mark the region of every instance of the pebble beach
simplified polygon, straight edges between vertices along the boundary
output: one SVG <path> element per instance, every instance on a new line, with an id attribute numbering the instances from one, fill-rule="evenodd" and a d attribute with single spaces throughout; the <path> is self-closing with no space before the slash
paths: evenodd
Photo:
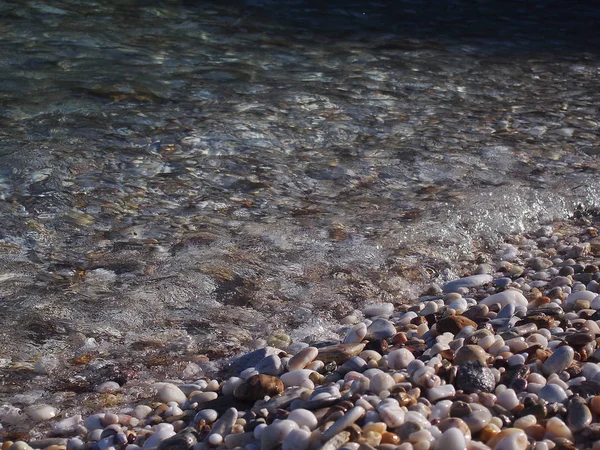
<path id="1" fill-rule="evenodd" d="M 487 256 L 471 262 L 472 270 L 459 279 L 429 286 L 418 298 L 368 304 L 340 319 L 338 342 L 291 342 L 284 349 L 266 345 L 219 362 L 219 375 L 190 380 L 192 364 L 186 367 L 180 378 L 145 384 L 145 401 L 131 402 L 135 381 L 120 384 L 115 376 L 97 382 L 95 390 L 105 396 L 129 393 L 129 404 L 110 407 L 91 414 L 77 414 L 77 405 L 62 409 L 58 404 L 2 405 L 2 450 L 46 449 L 51 450 L 200 450 L 212 448 L 269 450 L 278 449 L 308 449 L 495 450 L 600 449 L 600 348 L 600 241 L 598 219 L 590 216 L 540 227 L 536 231 L 511 238 Z"/>

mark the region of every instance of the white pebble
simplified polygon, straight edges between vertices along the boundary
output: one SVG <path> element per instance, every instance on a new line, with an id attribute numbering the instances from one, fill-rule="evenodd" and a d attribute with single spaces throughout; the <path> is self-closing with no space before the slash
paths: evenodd
<path id="1" fill-rule="evenodd" d="M 187 400 L 186 395 L 176 385 L 169 383 L 164 383 L 159 389 L 159 396 L 161 400 L 166 403 L 173 401 L 177 402 L 178 404 L 183 405 Z"/>
<path id="2" fill-rule="evenodd" d="M 316 417 L 312 411 L 300 408 L 291 411 L 287 418 L 297 423 L 299 427 L 306 427 L 313 431 L 317 427 L 318 421 Z"/>

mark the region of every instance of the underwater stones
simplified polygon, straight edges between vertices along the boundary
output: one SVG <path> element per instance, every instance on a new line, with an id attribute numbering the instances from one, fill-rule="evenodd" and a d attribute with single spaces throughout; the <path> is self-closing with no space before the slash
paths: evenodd
<path id="1" fill-rule="evenodd" d="M 387 317 L 391 316 L 394 311 L 394 304 L 387 302 L 389 303 L 384 303 L 370 304 L 365 307 L 362 311 L 365 316 L 366 317 L 383 316 Z"/>
<path id="2" fill-rule="evenodd" d="M 57 415 L 58 411 L 57 409 L 49 405 L 45 405 L 35 405 L 27 408 L 26 411 L 27 416 L 33 420 L 33 421 L 38 422 L 49 420 L 53 418 Z"/>

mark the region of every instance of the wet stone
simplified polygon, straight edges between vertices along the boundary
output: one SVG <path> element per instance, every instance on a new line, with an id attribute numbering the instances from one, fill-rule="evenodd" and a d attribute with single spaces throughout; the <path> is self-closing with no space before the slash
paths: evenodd
<path id="1" fill-rule="evenodd" d="M 396 329 L 394 325 L 391 321 L 381 318 L 377 318 L 368 326 L 367 330 L 366 339 L 372 340 L 375 339 L 384 339 L 392 336 L 396 333 Z"/>
<path id="2" fill-rule="evenodd" d="M 246 401 L 254 401 L 262 399 L 266 396 L 273 397 L 283 392 L 284 388 L 283 382 L 278 378 L 273 376 L 262 374 L 258 374 L 251 377 L 235 389 L 233 396 L 239 400 Z"/>

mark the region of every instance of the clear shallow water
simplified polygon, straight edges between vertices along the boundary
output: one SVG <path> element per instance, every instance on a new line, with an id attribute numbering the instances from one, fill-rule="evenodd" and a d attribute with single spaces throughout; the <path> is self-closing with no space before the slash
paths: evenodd
<path id="1" fill-rule="evenodd" d="M 600 101 L 598 37 L 593 30 L 599 12 L 555 3 L 448 4 L 423 7 L 417 2 L 386 4 L 289 2 L 211 3 L 195 2 L 30 2 L 0 2 L 3 31 L 0 58 L 0 309 L 2 324 L 2 360 L 6 399 L 25 386 L 62 389 L 56 380 L 81 372 L 85 366 L 72 358 L 88 355 L 107 361 L 127 361 L 161 376 L 174 376 L 195 355 L 224 356 L 284 330 L 296 340 L 335 338 L 333 321 L 368 302 L 414 300 L 430 282 L 441 282 L 473 267 L 469 263 L 507 235 L 527 231 L 539 223 L 569 217 L 577 207 L 598 207 L 598 105 Z M 42 358 L 49 358 L 49 378 L 33 367 Z"/>

